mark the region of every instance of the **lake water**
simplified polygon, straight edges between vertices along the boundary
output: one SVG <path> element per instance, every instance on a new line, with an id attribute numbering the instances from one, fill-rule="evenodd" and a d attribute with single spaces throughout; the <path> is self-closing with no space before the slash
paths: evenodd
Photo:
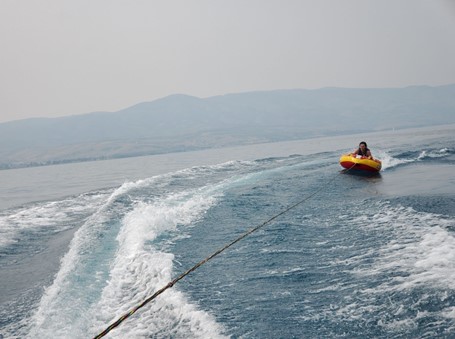
<path id="1" fill-rule="evenodd" d="M 247 231 L 307 197 L 305 201 L 233 246 L 180 281 L 109 333 L 108 338 L 298 338 L 306 337 L 357 338 L 455 338 L 455 125 L 324 138 L 133 158 L 0 171 L 0 338 L 92 338 L 126 312 L 195 264 Z M 367 141 L 374 156 L 384 161 L 380 176 L 368 177 L 343 173 L 338 163 L 339 156 L 352 150 L 362 140 Z"/>

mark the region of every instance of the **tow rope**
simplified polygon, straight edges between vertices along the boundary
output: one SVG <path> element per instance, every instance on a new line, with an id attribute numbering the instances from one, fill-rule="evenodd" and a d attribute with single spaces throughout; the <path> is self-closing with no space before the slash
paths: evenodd
<path id="1" fill-rule="evenodd" d="M 110 325 L 104 330 L 94 337 L 94 339 L 98 339 L 103 337 L 140 309 L 153 300 L 168 289 L 173 287 L 176 283 L 201 266 L 227 249 L 256 231 L 270 223 L 276 219 L 310 199 L 319 193 L 335 180 L 338 175 L 342 173 L 346 173 L 352 169 L 355 165 L 334 175 L 332 179 L 328 181 L 322 186 L 314 192 L 298 202 L 288 207 L 284 210 L 262 223 L 249 230 L 223 247 L 219 249 L 209 256 L 196 264 L 185 272 L 171 281 L 152 295 L 123 315 Z"/>

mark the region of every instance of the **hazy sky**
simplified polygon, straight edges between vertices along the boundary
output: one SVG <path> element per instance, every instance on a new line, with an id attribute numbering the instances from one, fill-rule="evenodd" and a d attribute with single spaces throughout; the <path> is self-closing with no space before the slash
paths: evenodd
<path id="1" fill-rule="evenodd" d="M 51 117 L 101 111 L 115 111 L 143 101 L 149 101 L 172 94 L 181 93 L 202 97 L 246 91 L 298 88 L 311 89 L 330 86 L 345 87 L 401 87 L 411 85 L 439 85 L 455 83 L 455 0 L 179 0 L 0 0 L 0 122 L 39 116 Z"/>

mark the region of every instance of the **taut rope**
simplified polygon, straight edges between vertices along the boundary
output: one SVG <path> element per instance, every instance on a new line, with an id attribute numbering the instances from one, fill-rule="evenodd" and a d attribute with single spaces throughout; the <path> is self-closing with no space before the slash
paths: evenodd
<path id="1" fill-rule="evenodd" d="M 295 208 L 301 204 L 315 196 L 331 183 L 332 183 L 339 174 L 348 172 L 350 170 L 355 166 L 355 164 L 345 171 L 341 171 L 317 190 L 303 199 L 287 208 L 264 222 L 249 230 L 231 242 L 216 251 L 212 254 L 189 269 L 160 289 L 158 290 L 152 295 L 123 315 L 99 334 L 94 337 L 94 339 L 98 339 L 103 337 L 140 309 L 168 289 L 172 287 L 179 281 L 216 256 L 254 232 L 263 227 L 284 214 Z"/>

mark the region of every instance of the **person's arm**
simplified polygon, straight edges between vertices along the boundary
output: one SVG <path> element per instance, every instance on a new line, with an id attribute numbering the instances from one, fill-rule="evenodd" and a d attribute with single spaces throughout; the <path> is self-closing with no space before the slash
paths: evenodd
<path id="1" fill-rule="evenodd" d="M 368 150 L 367 153 L 368 160 L 369 159 L 373 159 L 373 157 L 371 153 L 372 152 Z"/>

